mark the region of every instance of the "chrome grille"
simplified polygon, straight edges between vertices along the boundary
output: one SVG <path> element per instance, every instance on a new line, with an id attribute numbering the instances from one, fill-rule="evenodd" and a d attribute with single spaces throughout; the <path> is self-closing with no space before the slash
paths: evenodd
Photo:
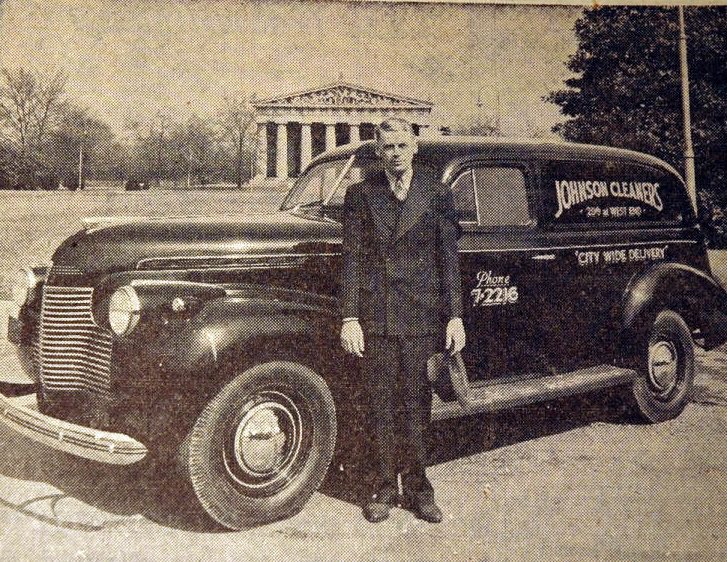
<path id="1" fill-rule="evenodd" d="M 111 332 L 99 327 L 93 321 L 91 307 L 93 288 L 45 286 L 41 309 L 41 323 L 39 340 L 40 378 L 44 389 L 72 390 L 81 391 L 85 390 L 103 394 L 110 394 Z"/>

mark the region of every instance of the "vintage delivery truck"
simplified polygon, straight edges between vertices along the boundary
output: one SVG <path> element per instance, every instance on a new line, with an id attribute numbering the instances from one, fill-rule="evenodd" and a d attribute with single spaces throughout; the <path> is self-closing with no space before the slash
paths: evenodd
<path id="1" fill-rule="evenodd" d="M 366 434 L 367 402 L 357 371 L 359 365 L 340 348 L 339 273 L 341 258 L 341 207 L 346 188 L 379 169 L 371 141 L 322 153 L 299 177 L 278 212 L 265 216 L 218 216 L 91 221 L 57 248 L 48 266 L 23 270 L 13 293 L 17 306 L 8 334 L 37 386 L 37 410 L 2 397 L 1 421 L 47 446 L 103 463 L 130 464 L 156 454 L 176 458 L 206 513 L 223 526 L 238 529 L 288 516 L 301 509 L 323 479 L 339 441 Z M 421 141 L 414 172 L 435 173 L 453 193 L 463 230 L 459 245 L 468 343 L 463 353 L 470 389 L 467 403 L 458 403 L 446 378 L 436 381 L 435 419 L 473 415 L 615 386 L 632 412 L 653 423 L 676 417 L 686 407 L 693 389 L 695 342 L 709 350 L 727 340 L 727 296 L 711 275 L 703 238 L 681 178 L 670 166 L 653 157 L 624 150 L 554 142 L 446 137 Z"/>

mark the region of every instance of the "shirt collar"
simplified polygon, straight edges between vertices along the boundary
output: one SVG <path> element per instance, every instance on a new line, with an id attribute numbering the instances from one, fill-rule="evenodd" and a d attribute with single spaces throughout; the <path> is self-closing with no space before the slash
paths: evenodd
<path id="1" fill-rule="evenodd" d="M 411 185 L 413 174 L 413 169 L 409 168 L 401 177 L 405 190 L 408 191 Z M 385 173 L 389 182 L 389 185 L 393 192 L 394 185 L 398 178 L 387 170 L 385 170 Z"/>

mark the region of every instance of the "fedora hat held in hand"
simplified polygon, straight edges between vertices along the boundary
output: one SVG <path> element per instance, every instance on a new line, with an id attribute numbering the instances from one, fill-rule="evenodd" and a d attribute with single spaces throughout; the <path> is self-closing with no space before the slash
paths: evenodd
<path id="1" fill-rule="evenodd" d="M 469 384 L 465 365 L 462 358 L 461 353 L 449 354 L 451 353 L 436 353 L 428 360 L 427 367 L 428 378 L 432 384 L 433 390 L 439 395 L 442 400 L 448 401 L 455 397 L 460 405 L 466 408 L 469 404 Z"/>

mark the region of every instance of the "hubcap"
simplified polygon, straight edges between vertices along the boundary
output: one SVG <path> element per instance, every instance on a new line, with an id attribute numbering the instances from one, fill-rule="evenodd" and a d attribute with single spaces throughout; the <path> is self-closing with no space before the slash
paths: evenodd
<path id="1" fill-rule="evenodd" d="M 678 366 L 677 362 L 678 356 L 675 345 L 669 341 L 660 341 L 650 346 L 649 351 L 649 376 L 651 384 L 662 394 L 668 393 L 675 387 L 678 377 Z"/>
<path id="2" fill-rule="evenodd" d="M 239 484 L 258 494 L 267 495 L 285 486 L 297 473 L 303 462 L 304 420 L 294 401 L 283 393 L 275 391 L 267 391 L 256 397 L 243 408 L 231 433 L 226 464 L 228 472 Z"/>
<path id="3" fill-rule="evenodd" d="M 286 445 L 291 438 L 295 442 L 296 430 L 293 417 L 288 409 L 278 403 L 272 402 L 264 402 L 251 409 L 239 424 L 235 437 L 235 457 L 240 467 L 255 476 L 261 476 L 268 475 L 274 472 L 284 464 L 286 456 L 293 451 L 286 451 Z"/>

